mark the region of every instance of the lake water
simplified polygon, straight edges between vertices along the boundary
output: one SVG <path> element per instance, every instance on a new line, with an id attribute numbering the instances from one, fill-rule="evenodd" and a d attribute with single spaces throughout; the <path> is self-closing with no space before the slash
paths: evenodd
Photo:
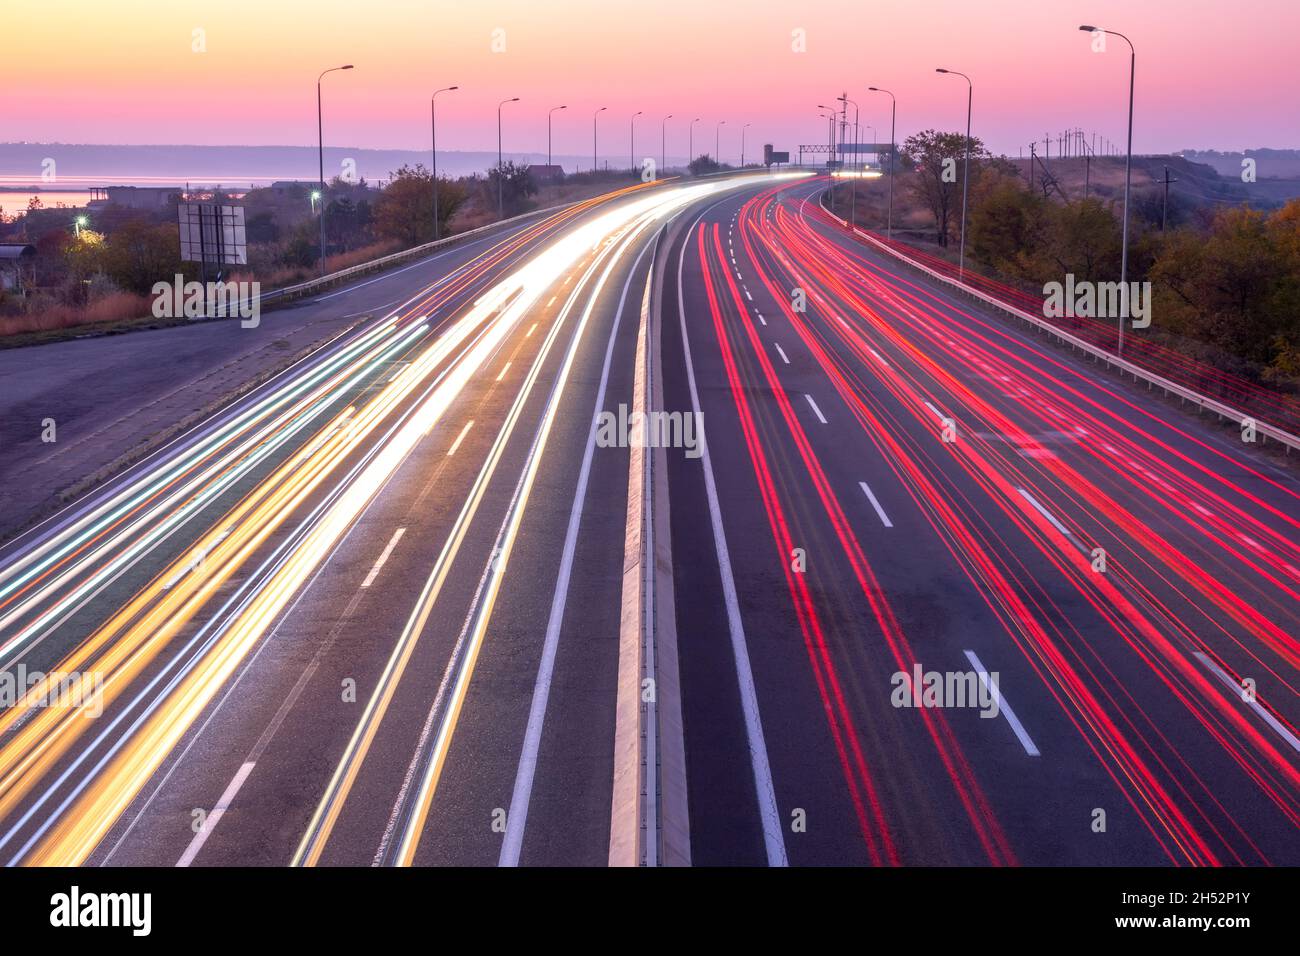
<path id="1" fill-rule="evenodd" d="M 25 212 L 32 197 L 39 197 L 44 208 L 54 208 L 60 205 L 68 207 L 84 207 L 90 199 L 91 193 L 87 190 L 74 190 L 6 191 L 0 190 L 0 209 L 6 217 L 11 217 Z"/>

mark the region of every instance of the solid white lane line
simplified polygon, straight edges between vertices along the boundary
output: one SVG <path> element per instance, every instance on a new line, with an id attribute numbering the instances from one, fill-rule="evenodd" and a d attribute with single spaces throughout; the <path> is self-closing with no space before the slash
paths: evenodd
<path id="1" fill-rule="evenodd" d="M 207 552 L 214 549 L 230 534 L 231 528 L 226 528 L 221 532 L 207 549 L 201 551 L 196 549 L 190 561 L 179 569 L 176 573 L 163 584 L 162 590 L 166 591 L 173 587 L 179 580 L 191 571 L 200 566 L 206 557 Z"/>
<path id="2" fill-rule="evenodd" d="M 785 364 L 790 364 L 789 360 L 779 344 L 773 343 L 774 347 L 778 353 Z"/>
<path id="3" fill-rule="evenodd" d="M 594 454 L 596 430 L 593 426 L 589 431 L 573 499 L 530 707 L 529 715 L 507 815 L 506 828 L 498 862 L 498 866 L 518 866 L 524 836 L 545 719 L 552 684 L 559 639 L 567 602 L 576 548 Z M 635 259 L 622 289 L 608 340 L 592 416 L 593 424 L 605 404 L 613 353 L 628 292 L 643 257 L 652 246 L 649 242 Z M 594 294 L 588 305 L 589 310 L 595 308 Z"/>
<path id="4" fill-rule="evenodd" d="M 405 527 L 401 527 L 396 530 L 392 537 L 361 585 L 362 588 L 368 588 L 376 577 L 405 531 Z"/>
<path id="5" fill-rule="evenodd" d="M 447 453 L 447 457 L 453 456 L 460 446 L 469 431 L 474 424 L 474 420 L 470 420 L 466 424 L 449 449 Z"/>
<path id="6" fill-rule="evenodd" d="M 865 481 L 859 481 L 860 487 L 867 497 L 878 515 L 884 526 L 888 528 L 893 528 L 892 523 L 888 517 L 872 491 Z"/>
<path id="7" fill-rule="evenodd" d="M 824 425 L 828 423 L 811 395 L 805 393 L 804 397 L 805 397 L 819 421 Z"/>
<path id="8" fill-rule="evenodd" d="M 230 805 L 256 764 L 250 761 L 243 764 L 232 779 L 199 831 L 193 838 L 176 865 L 178 867 L 188 867 L 192 862 Z"/>
<path id="9" fill-rule="evenodd" d="M 507 373 L 510 368 L 512 363 L 508 361 L 503 367 L 498 375 L 494 381 L 498 382 L 502 381 L 504 377 Z"/>
<path id="10" fill-rule="evenodd" d="M 1036 499 L 1036 498 L 1023 488 L 1018 488 L 1018 493 L 1033 507 L 1055 527 L 1061 534 L 1067 537 L 1073 537 L 1072 533 L 1053 515 L 1042 506 Z"/>
<path id="11" fill-rule="evenodd" d="M 720 513 L 719 497 L 707 440 L 701 442 L 701 459 L 715 547 L 746 730 L 751 766 L 769 866 L 788 866 L 782 821 L 775 793 L 750 660 L 729 553 Z M 682 279 L 685 253 L 690 241 L 682 243 L 677 270 L 677 301 L 687 377 L 693 410 L 699 420 L 703 419 L 687 328 Z M 687 232 L 688 237 L 693 233 L 702 213 Z"/>
<path id="12" fill-rule="evenodd" d="M 973 650 L 966 650 L 964 653 L 977 672 L 981 681 L 998 703 L 999 710 L 1006 718 L 1017 738 L 1029 756 L 1039 756 L 1040 752 L 1032 740 L 997 686 L 991 685 L 987 678 L 988 672 Z"/>
<path id="13" fill-rule="evenodd" d="M 1224 683 L 1232 695 L 1247 705 L 1296 751 L 1300 754 L 1300 740 L 1254 699 L 1244 700 L 1242 694 L 1243 688 L 1232 680 L 1231 676 L 1207 655 L 1203 652 L 1197 651 L 1193 654 L 1200 662 Z"/>

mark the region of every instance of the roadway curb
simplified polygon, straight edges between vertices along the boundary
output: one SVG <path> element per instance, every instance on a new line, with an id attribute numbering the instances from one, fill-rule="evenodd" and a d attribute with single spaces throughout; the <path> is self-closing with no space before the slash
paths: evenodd
<path id="1" fill-rule="evenodd" d="M 646 448 L 634 438 L 629 449 L 629 475 L 620 626 L 609 866 L 690 866 L 691 859 L 669 518 L 666 448 Z M 652 265 L 643 297 L 637 344 L 632 413 L 662 408 L 662 383 L 657 373 L 660 352 L 659 322 L 652 329 L 650 301 L 654 272 Z"/>
<path id="2" fill-rule="evenodd" d="M 374 316 L 367 314 L 339 330 L 316 339 L 310 344 L 277 362 L 260 369 L 250 377 L 237 383 L 217 397 L 170 425 L 142 440 L 116 458 L 102 465 L 89 475 L 54 493 L 53 499 L 11 527 L 0 528 L 0 547 L 4 547 L 47 519 L 90 493 L 174 440 L 206 422 L 214 415 L 263 385 L 273 378 L 343 338 L 360 326 L 372 320 Z"/>

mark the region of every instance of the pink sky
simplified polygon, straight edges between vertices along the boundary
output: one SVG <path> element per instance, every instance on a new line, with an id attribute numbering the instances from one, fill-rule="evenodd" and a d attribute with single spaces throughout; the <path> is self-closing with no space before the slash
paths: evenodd
<path id="1" fill-rule="evenodd" d="M 424 148 L 428 145 L 428 93 L 454 83 L 462 90 L 439 98 L 439 147 L 486 150 L 496 146 L 495 104 L 509 95 L 506 150 L 546 150 L 546 109 L 567 103 L 555 120 L 555 153 L 590 154 L 592 110 L 603 104 L 601 153 L 626 150 L 629 115 L 641 109 L 637 152 L 659 154 L 660 119 L 670 112 L 668 152 L 685 154 L 685 122 L 697 115 L 696 146 L 712 150 L 714 122 L 724 118 L 723 157 L 735 160 L 739 125 L 750 122 L 749 150 L 767 140 L 784 149 L 826 139 L 814 107 L 847 89 L 883 141 L 888 136 L 888 98 L 866 92 L 870 84 L 893 89 L 899 100 L 899 139 L 925 126 L 960 130 L 965 121 L 965 83 L 932 72 L 939 65 L 969 73 L 975 82 L 974 132 L 995 150 L 1013 155 L 1030 140 L 1076 125 L 1123 142 L 1128 77 L 1127 47 L 1113 39 L 1107 54 L 1094 54 L 1079 22 L 1122 30 L 1138 47 L 1135 151 L 1150 152 L 1187 148 L 1300 147 L 1300 3 L 1295 0 L 1088 0 L 949 0 L 782 2 L 585 1 L 434 3 L 427 0 L 220 0 L 66 0 L 8 5 L 2 23 L 0 140 L 118 143 L 316 144 L 315 77 L 325 67 L 351 61 L 357 69 L 326 77 L 326 142 L 336 146 Z M 205 30 L 206 53 L 191 51 L 194 29 Z M 806 53 L 791 49 L 795 29 L 806 31 Z M 504 31 L 505 51 L 492 52 L 493 30 Z"/>

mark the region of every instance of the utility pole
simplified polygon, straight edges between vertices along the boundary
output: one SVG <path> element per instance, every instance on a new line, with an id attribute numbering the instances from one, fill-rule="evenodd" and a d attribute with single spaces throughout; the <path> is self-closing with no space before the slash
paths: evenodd
<path id="1" fill-rule="evenodd" d="M 1163 190 L 1163 203 L 1161 231 L 1164 232 L 1167 228 L 1169 188 L 1170 184 L 1179 181 L 1175 178 L 1170 178 L 1169 168 L 1166 164 L 1164 167 Z"/>

